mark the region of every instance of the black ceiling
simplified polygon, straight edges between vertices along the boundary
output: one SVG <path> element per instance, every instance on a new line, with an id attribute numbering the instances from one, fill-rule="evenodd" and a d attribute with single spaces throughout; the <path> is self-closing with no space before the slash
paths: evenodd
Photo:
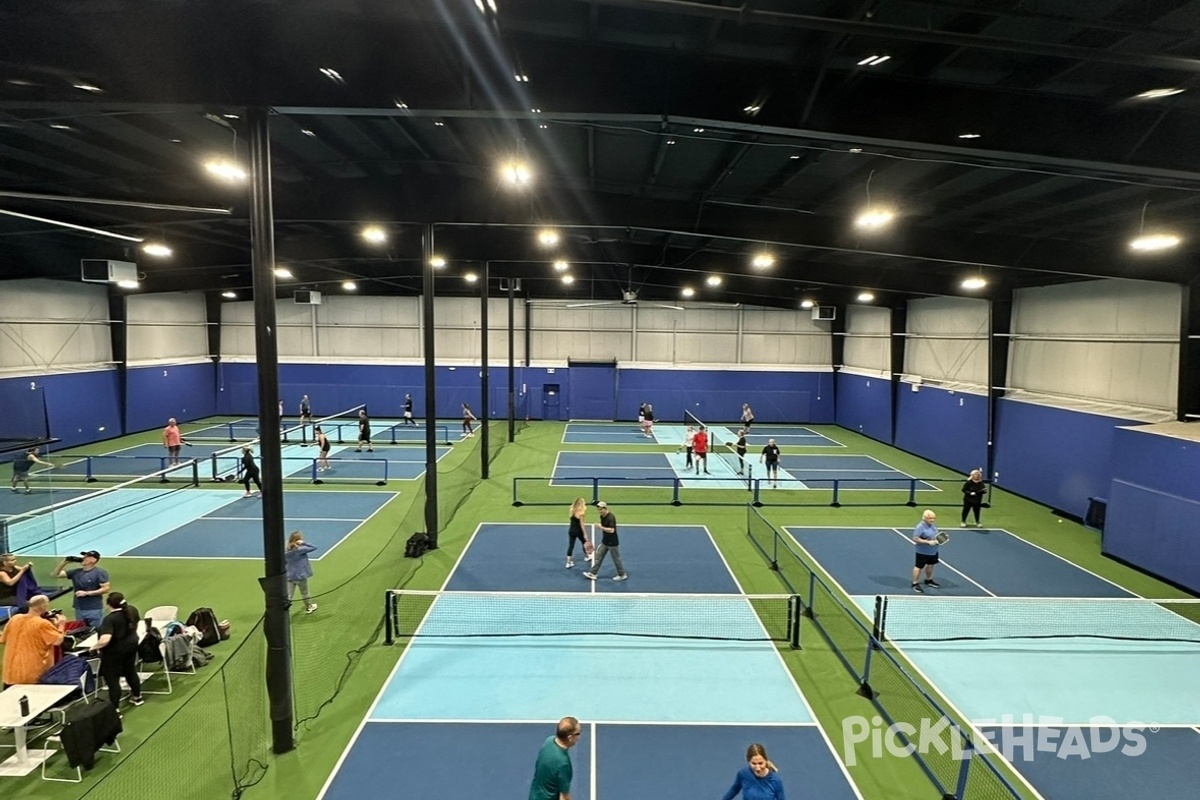
<path id="1" fill-rule="evenodd" d="M 212 154 L 247 162 L 246 106 L 270 107 L 276 257 L 297 276 L 281 290 L 358 279 L 360 293 L 415 293 L 420 289 L 421 223 L 434 223 L 436 251 L 450 260 L 438 292 L 475 292 L 460 277 L 488 260 L 492 277 L 521 277 L 527 296 L 614 299 L 631 286 L 645 299 L 677 299 L 684 284 L 697 288 L 696 299 L 793 306 L 800 297 L 841 303 L 870 288 L 884 304 L 922 295 L 994 295 L 1023 287 L 1102 276 L 1189 282 L 1198 272 L 1196 219 L 1200 204 L 1200 0 L 825 1 L 599 0 L 240 0 L 236 2 L 84 0 L 0 3 L 0 209 L 169 242 L 175 255 L 158 262 L 126 244 L 0 214 L 0 275 L 78 278 L 79 257 L 135 259 L 145 276 L 140 291 L 244 289 L 251 283 L 247 188 L 217 185 L 200 166 Z M 1131 255 L 1126 242 L 1143 226 L 1170 229 L 1185 237 L 1181 248 L 1154 256 Z M 886 233 L 863 235 L 851 223 L 869 199 L 894 205 L 900 217 Z M 533 186 L 517 194 L 503 187 L 497 165 L 515 155 L 530 160 Z M 392 234 L 387 247 L 372 247 L 357 235 L 363 222 L 380 223 Z M 548 252 L 533 237 L 540 224 L 562 225 L 563 245 Z M 570 260 L 577 283 L 565 288 L 547 262 L 553 254 Z M 776 255 L 774 268 L 754 270 L 749 256 L 762 248 Z M 960 280 L 978 273 L 991 282 L 981 293 L 960 289 Z M 1164 87 L 1187 91 L 1159 99 L 1133 100 L 1141 92 Z M 63 196 L 192 209 L 66 202 Z M 871 55 L 891 56 L 878 66 L 859 66 Z M 717 289 L 703 282 L 713 272 L 725 278 Z"/>

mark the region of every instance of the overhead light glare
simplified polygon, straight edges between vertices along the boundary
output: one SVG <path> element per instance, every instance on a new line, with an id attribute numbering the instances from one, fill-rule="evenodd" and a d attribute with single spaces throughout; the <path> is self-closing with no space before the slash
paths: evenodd
<path id="1" fill-rule="evenodd" d="M 221 160 L 212 160 L 205 163 L 205 168 L 208 173 L 227 182 L 238 182 L 245 181 L 247 177 L 247 173 L 239 166 L 230 162 Z"/>
<path id="2" fill-rule="evenodd" d="M 363 228 L 361 232 L 362 238 L 373 244 L 381 244 L 387 241 L 387 232 L 381 227 L 377 225 L 370 225 Z"/>
<path id="3" fill-rule="evenodd" d="M 1146 91 L 1134 96 L 1134 99 L 1158 99 L 1183 93 L 1186 90 L 1182 88 L 1170 87 L 1172 88 L 1159 88 Z"/>
<path id="4" fill-rule="evenodd" d="M 405 110 L 409 108 L 408 104 L 402 100 L 398 98 L 394 98 L 393 102 L 396 107 L 400 109 L 405 109 Z"/>
<path id="5" fill-rule="evenodd" d="M 561 278 L 562 283 L 566 285 L 570 285 L 574 283 L 574 277 L 568 274 L 564 274 Z"/>
<path id="6" fill-rule="evenodd" d="M 883 54 L 874 54 L 859 61 L 857 66 L 877 66 L 889 60 L 892 56 Z"/>
<path id="7" fill-rule="evenodd" d="M 722 277 L 718 275 L 709 275 L 706 279 L 706 284 L 711 287 L 716 287 L 720 286 L 723 282 Z"/>
<path id="8" fill-rule="evenodd" d="M 875 296 L 872 292 L 864 291 L 857 296 L 857 300 L 860 302 L 867 303 L 871 302 L 875 300 Z"/>
<path id="9" fill-rule="evenodd" d="M 666 141 L 666 145 L 670 146 L 671 145 L 675 145 L 677 141 L 673 139 L 669 139 Z"/>
<path id="10" fill-rule="evenodd" d="M 558 232 L 552 229 L 542 229 L 538 234 L 538 241 L 541 245 L 549 247 L 559 244 L 560 238 Z"/>
<path id="11" fill-rule="evenodd" d="M 173 250 L 169 247 L 160 243 L 147 243 L 143 245 L 142 250 L 148 255 L 156 257 L 168 257 L 173 254 Z"/>
<path id="12" fill-rule="evenodd" d="M 971 277 L 963 280 L 960 285 L 963 289 L 972 290 L 977 290 L 986 287 L 987 281 L 981 277 Z"/>
<path id="13" fill-rule="evenodd" d="M 537 113 L 541 113 L 541 109 L 539 108 L 531 108 L 531 112 L 537 114 Z"/>
<path id="14" fill-rule="evenodd" d="M 694 127 L 693 132 L 697 133 L 701 133 L 705 132 L 705 128 L 701 127 Z"/>
<path id="15" fill-rule="evenodd" d="M 543 130 L 548 129 L 548 125 L 546 124 L 539 124 L 539 128 Z"/>
<path id="16" fill-rule="evenodd" d="M 437 127 L 445 127 L 445 125 L 444 121 L 439 120 L 435 120 L 433 124 Z"/>
<path id="17" fill-rule="evenodd" d="M 695 294 L 695 290 L 691 287 L 686 286 L 681 289 L 681 296 L 685 298 L 692 298 Z"/>
<path id="18" fill-rule="evenodd" d="M 275 277 L 283 279 L 290 279 L 294 277 L 292 273 L 287 267 L 276 267 L 273 271 Z"/>
<path id="19" fill-rule="evenodd" d="M 169 140 L 172 143 L 182 143 L 182 139 L 174 138 Z"/>
<path id="20" fill-rule="evenodd" d="M 340 85 L 344 85 L 345 81 L 338 71 L 331 68 L 323 67 L 318 71 L 323 75 L 335 83 Z"/>
<path id="21" fill-rule="evenodd" d="M 302 129 L 301 132 L 305 135 L 309 137 L 316 137 L 316 133 L 310 129 Z"/>
<path id="22" fill-rule="evenodd" d="M 851 153 L 862 153 L 864 149 L 856 147 L 854 148 L 850 148 L 849 151 Z"/>
<path id="23" fill-rule="evenodd" d="M 135 289 L 139 288 L 139 282 L 135 280 L 122 280 L 117 282 L 118 286 L 125 289 Z"/>
<path id="24" fill-rule="evenodd" d="M 971 133 L 963 133 L 958 135 L 958 139 L 977 139 L 981 138 L 981 134 L 977 133 Z"/>
<path id="25" fill-rule="evenodd" d="M 230 291 L 226 291 L 222 293 L 222 297 L 229 299 L 236 299 L 237 297 L 236 292 Z"/>
<path id="26" fill-rule="evenodd" d="M 514 74 L 514 77 L 517 82 L 529 83 L 529 79 L 527 75 L 520 73 L 516 73 L 518 74 Z"/>
<path id="27" fill-rule="evenodd" d="M 775 257 L 769 253 L 758 253 L 753 256 L 751 263 L 752 267 L 759 269 L 767 269 L 771 267 L 775 264 Z"/>
<path id="28" fill-rule="evenodd" d="M 495 0 L 487 0 L 487 4 L 490 10 L 494 13 L 498 13 L 498 8 L 497 4 Z"/>
<path id="29" fill-rule="evenodd" d="M 238 114 L 230 113 L 225 113 L 220 116 L 226 119 L 233 120 L 240 119 L 240 116 Z"/>
<path id="30" fill-rule="evenodd" d="M 433 256 L 430 261 L 430 264 L 433 268 L 438 269 L 445 267 L 447 262 L 443 257 L 437 256 Z"/>
<path id="31" fill-rule="evenodd" d="M 744 107 L 743 112 L 752 115 L 754 115 L 761 111 L 761 106 L 756 104 L 752 104 Z"/>
<path id="32" fill-rule="evenodd" d="M 464 280 L 469 283 L 473 284 L 477 282 L 479 278 L 478 274 L 473 272 L 469 272 L 464 274 Z"/>
<path id="33" fill-rule="evenodd" d="M 352 281 L 344 281 L 341 285 L 343 290 L 348 291 L 356 291 L 358 287 L 356 283 Z"/>
<path id="34" fill-rule="evenodd" d="M 862 229 L 873 230 L 877 230 L 886 226 L 893 221 L 895 215 L 892 210 L 884 208 L 872 208 L 861 213 L 855 221 L 855 226 Z"/>
<path id="35" fill-rule="evenodd" d="M 553 267 L 556 271 L 560 272 L 564 272 L 570 267 L 567 261 L 559 259 L 553 262 Z"/>
<path id="36" fill-rule="evenodd" d="M 812 309 L 815 305 L 815 301 L 808 299 L 803 299 L 800 303 L 800 308 L 805 309 Z"/>
<path id="37" fill-rule="evenodd" d="M 82 82 L 73 84 L 73 88 L 79 89 L 85 91 L 95 93 L 102 93 L 104 90 L 92 84 Z"/>
<path id="38" fill-rule="evenodd" d="M 790 160 L 797 160 L 801 158 L 801 154 L 793 154 L 789 156 Z"/>
<path id="39" fill-rule="evenodd" d="M 53 129 L 66 131 L 69 130 L 73 130 L 72 126 L 66 124 L 60 123 L 50 123 L 49 127 Z"/>
<path id="40" fill-rule="evenodd" d="M 1139 252 L 1153 252 L 1171 249 L 1178 246 L 1183 240 L 1178 235 L 1167 233 L 1155 233 L 1136 237 L 1130 243 L 1130 249 Z"/>
<path id="41" fill-rule="evenodd" d="M 526 186 L 532 182 L 532 174 L 528 166 L 524 162 L 511 161 L 502 166 L 501 174 L 504 181 L 514 187 L 522 187 Z"/>

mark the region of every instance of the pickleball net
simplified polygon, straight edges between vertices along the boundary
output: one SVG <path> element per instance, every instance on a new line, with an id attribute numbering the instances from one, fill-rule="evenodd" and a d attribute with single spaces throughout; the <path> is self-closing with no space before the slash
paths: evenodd
<path id="1" fill-rule="evenodd" d="M 179 493 L 197 487 L 199 483 L 198 461 L 190 461 L 158 471 L 94 492 L 0 519 L 0 552 L 36 555 L 54 555 L 74 552 L 95 546 L 95 542 L 118 527 L 129 528 L 154 517 L 175 504 Z"/>
<path id="2" fill-rule="evenodd" d="M 715 452 L 721 443 L 716 437 L 714 430 L 689 410 L 685 409 L 684 413 L 685 419 L 685 424 L 693 427 L 695 431 L 699 431 L 703 427 L 708 435 L 708 449 L 710 453 Z"/>
<path id="3" fill-rule="evenodd" d="M 882 631 L 884 638 L 897 642 L 939 642 L 1005 640 L 1086 639 L 1145 642 L 1168 642 L 1200 644 L 1200 600 L 1117 598 L 908 597 L 889 596 L 882 598 Z"/>
<path id="4" fill-rule="evenodd" d="M 315 446 L 315 428 L 348 424 L 357 417 L 359 410 L 365 409 L 365 405 L 359 405 L 335 414 L 281 430 L 279 435 L 281 444 L 285 449 L 283 456 L 284 478 L 297 477 L 309 479 L 311 471 L 320 453 Z M 256 459 L 260 458 L 262 437 L 258 437 L 215 451 L 208 457 L 210 462 L 210 478 L 215 481 L 237 481 L 241 479 L 242 454 L 245 447 L 250 447 Z M 287 450 L 291 446 L 307 447 L 307 450 Z"/>
<path id="5" fill-rule="evenodd" d="M 643 638 L 751 642 L 783 642 L 799 648 L 801 605 L 797 595 L 677 594 L 510 592 L 449 592 L 391 589 L 385 593 L 386 643 L 417 637 L 443 639 L 568 636 L 610 636 Z"/>

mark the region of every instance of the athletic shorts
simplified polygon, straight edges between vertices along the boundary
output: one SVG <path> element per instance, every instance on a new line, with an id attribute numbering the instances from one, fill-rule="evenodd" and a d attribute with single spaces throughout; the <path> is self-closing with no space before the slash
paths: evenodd
<path id="1" fill-rule="evenodd" d="M 181 445 L 168 446 L 169 456 L 176 456 L 180 454 L 181 450 Z"/>
<path id="2" fill-rule="evenodd" d="M 404 418 L 409 419 L 413 418 L 412 417 L 412 412 L 410 411 L 405 411 L 404 414 Z"/>
<path id="3" fill-rule="evenodd" d="M 937 554 L 930 555 L 919 553 L 915 553 L 915 566 L 918 568 L 922 568 L 926 566 L 931 566 L 939 563 L 939 555 Z"/>

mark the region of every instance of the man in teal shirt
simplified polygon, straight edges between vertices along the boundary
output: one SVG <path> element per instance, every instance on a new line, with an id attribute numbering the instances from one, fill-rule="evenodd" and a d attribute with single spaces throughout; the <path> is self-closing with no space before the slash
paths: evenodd
<path id="1" fill-rule="evenodd" d="M 529 794 L 529 800 L 570 800 L 570 789 L 573 773 L 569 750 L 577 743 L 582 731 L 578 719 L 568 716 L 559 721 L 555 735 L 547 738 L 539 751 L 535 766 L 535 771 Z"/>

